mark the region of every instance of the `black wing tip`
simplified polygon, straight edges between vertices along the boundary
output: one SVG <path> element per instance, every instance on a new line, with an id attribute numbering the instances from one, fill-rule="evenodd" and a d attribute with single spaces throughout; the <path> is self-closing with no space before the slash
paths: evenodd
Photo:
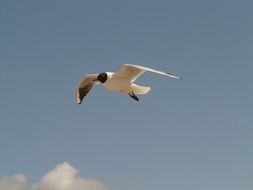
<path id="1" fill-rule="evenodd" d="M 174 75 L 174 74 L 168 72 L 164 72 L 167 74 L 171 76 L 173 76 L 173 78 L 180 79 L 184 79 L 182 77 Z"/>
<path id="2" fill-rule="evenodd" d="M 82 99 L 78 99 L 77 102 L 78 106 L 79 105 L 81 104 L 83 100 Z"/>
<path id="3" fill-rule="evenodd" d="M 76 101 L 79 106 L 82 102 L 83 100 L 83 98 L 77 97 L 77 101 Z"/>

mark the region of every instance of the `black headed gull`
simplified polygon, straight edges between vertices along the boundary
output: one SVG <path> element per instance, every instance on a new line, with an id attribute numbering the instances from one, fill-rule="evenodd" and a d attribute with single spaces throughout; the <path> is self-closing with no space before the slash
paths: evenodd
<path id="1" fill-rule="evenodd" d="M 142 86 L 136 85 L 138 84 L 133 83 L 137 78 L 145 72 L 147 71 L 166 76 L 171 77 L 177 79 L 181 79 L 181 77 L 179 77 L 167 72 L 157 70 L 142 66 L 130 64 L 123 64 L 118 72 L 112 73 L 114 72 L 105 72 L 98 74 L 87 74 L 80 79 L 76 92 L 77 103 L 80 104 L 84 98 L 92 88 L 93 86 L 97 84 L 102 83 L 104 87 L 112 91 L 116 92 L 125 93 L 129 95 L 132 98 L 137 101 L 139 101 L 139 98 L 134 94 L 140 94 L 144 95 L 150 91 L 151 87 Z"/>

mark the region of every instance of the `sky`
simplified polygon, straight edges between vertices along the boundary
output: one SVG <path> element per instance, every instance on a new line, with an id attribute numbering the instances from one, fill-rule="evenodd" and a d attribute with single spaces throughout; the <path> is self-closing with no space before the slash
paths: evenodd
<path id="1" fill-rule="evenodd" d="M 253 90 L 252 85 L 253 53 L 253 2 L 249 0 L 167 0 L 128 0 L 85 0 L 45 0 L 41 1 L 23 0 L 0 0 L 0 162 L 0 190 L 136 190 L 170 189 L 175 190 L 252 190 L 253 186 Z M 152 90 L 137 102 L 125 95 L 113 93 L 98 85 L 87 96 L 81 105 L 76 105 L 75 90 L 80 77 L 87 73 L 99 73 L 105 71 L 117 71 L 123 63 L 132 63 L 171 72 L 183 77 L 181 81 L 146 72 L 137 80 L 138 84 L 151 86 Z"/>

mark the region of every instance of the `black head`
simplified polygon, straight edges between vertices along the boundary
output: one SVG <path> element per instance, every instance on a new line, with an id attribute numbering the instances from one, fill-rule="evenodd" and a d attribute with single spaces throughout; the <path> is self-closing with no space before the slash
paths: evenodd
<path id="1" fill-rule="evenodd" d="M 102 72 L 104 73 L 100 73 L 97 77 L 97 80 L 101 82 L 101 83 L 105 83 L 108 77 L 106 72 Z"/>

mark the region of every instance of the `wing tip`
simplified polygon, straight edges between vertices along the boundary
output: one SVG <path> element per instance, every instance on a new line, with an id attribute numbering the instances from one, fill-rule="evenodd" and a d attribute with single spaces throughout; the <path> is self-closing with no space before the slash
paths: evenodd
<path id="1" fill-rule="evenodd" d="M 174 75 L 174 74 L 167 72 L 165 72 L 168 76 L 176 79 L 184 79 L 182 77 Z"/>
<path id="2" fill-rule="evenodd" d="M 80 105 L 82 101 L 78 98 L 77 99 L 77 104 Z"/>
<path id="3" fill-rule="evenodd" d="M 77 90 L 76 93 L 76 101 L 79 106 L 82 102 L 81 98 L 80 100 L 79 90 Z"/>

